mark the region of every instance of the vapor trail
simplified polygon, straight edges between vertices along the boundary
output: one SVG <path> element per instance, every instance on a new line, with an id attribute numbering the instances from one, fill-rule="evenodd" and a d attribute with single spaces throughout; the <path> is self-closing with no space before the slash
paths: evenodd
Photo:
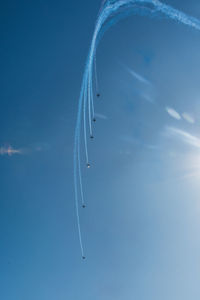
<path id="1" fill-rule="evenodd" d="M 78 182 L 77 178 L 80 177 L 80 186 L 82 186 L 81 174 L 80 173 L 81 168 L 80 161 L 80 138 L 82 118 L 82 113 L 84 117 L 84 135 L 85 143 L 86 161 L 88 168 L 90 165 L 88 159 L 87 144 L 86 127 L 87 121 L 89 124 L 90 137 L 93 135 L 92 126 L 92 116 L 94 116 L 93 93 L 93 71 L 98 44 L 106 31 L 120 20 L 131 14 L 144 15 L 151 17 L 163 16 L 188 26 L 195 29 L 200 30 L 200 21 L 157 0 L 105 0 L 102 4 L 96 23 L 85 67 L 82 83 L 81 91 L 79 99 L 77 121 L 75 133 L 74 152 L 74 173 L 75 195 L 79 236 L 81 251 L 84 257 L 83 250 L 78 207 Z"/>

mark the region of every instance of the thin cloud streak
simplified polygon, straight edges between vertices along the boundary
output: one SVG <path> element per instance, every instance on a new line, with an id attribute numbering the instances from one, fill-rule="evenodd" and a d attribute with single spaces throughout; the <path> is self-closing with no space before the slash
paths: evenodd
<path id="1" fill-rule="evenodd" d="M 154 103 L 156 102 L 154 100 L 150 95 L 143 93 L 142 92 L 141 97 L 148 102 L 153 104 Z"/>
<path id="2" fill-rule="evenodd" d="M 142 92 L 140 91 L 138 92 L 139 96 L 145 100 L 146 101 L 152 104 L 155 102 L 154 97 L 151 96 L 153 89 L 152 91 L 153 86 L 151 82 L 143 76 L 139 74 L 132 69 L 121 63 L 120 63 L 123 68 L 125 68 L 128 73 L 135 79 L 140 83 L 143 83 L 141 84 L 146 85 L 147 90 L 145 92 L 143 87 Z M 150 91 L 149 89 L 150 87 Z"/>
<path id="3" fill-rule="evenodd" d="M 95 113 L 95 117 L 106 120 L 108 119 L 108 117 L 104 115 L 99 113 Z"/>
<path id="4" fill-rule="evenodd" d="M 177 138 L 183 142 L 189 145 L 193 146 L 197 148 L 200 148 L 200 138 L 196 137 L 189 133 L 180 129 L 174 127 L 170 127 L 168 125 L 165 129 L 167 134 L 169 137 L 173 137 Z"/>
<path id="5" fill-rule="evenodd" d="M 125 67 L 130 74 L 137 80 L 142 83 L 150 86 L 152 85 L 150 81 L 148 80 L 143 76 L 137 73 L 133 70 L 127 67 Z"/>
<path id="6" fill-rule="evenodd" d="M 135 138 L 132 136 L 121 136 L 121 139 L 122 141 L 127 143 L 130 144 L 137 146 L 141 146 L 146 148 L 150 150 L 154 150 L 158 148 L 158 146 L 156 145 L 148 144 L 144 143 L 140 140 L 136 138 Z"/>

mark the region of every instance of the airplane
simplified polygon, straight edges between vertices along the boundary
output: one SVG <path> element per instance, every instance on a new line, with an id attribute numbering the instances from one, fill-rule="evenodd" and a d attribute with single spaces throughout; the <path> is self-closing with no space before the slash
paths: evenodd
<path id="1" fill-rule="evenodd" d="M 82 256 L 82 259 L 85 260 L 87 258 L 84 256 Z"/>
<path id="2" fill-rule="evenodd" d="M 23 152 L 19 149 L 15 149 L 11 146 L 9 145 L 7 146 L 1 147 L 0 149 L 0 153 L 1 155 L 5 155 L 8 154 L 6 155 L 11 156 L 15 154 L 20 154 Z"/>
<path id="3" fill-rule="evenodd" d="M 89 137 L 92 139 L 94 139 L 94 136 L 92 135 Z"/>
<path id="4" fill-rule="evenodd" d="M 100 93 L 96 93 L 98 94 L 95 96 L 100 97 Z"/>
<path id="5" fill-rule="evenodd" d="M 93 118 L 93 122 L 96 122 L 96 120 L 97 119 Z"/>
<path id="6" fill-rule="evenodd" d="M 7 149 L 7 153 L 9 156 L 13 156 L 11 155 L 17 153 L 17 150 L 15 150 L 9 145 Z"/>
<path id="7" fill-rule="evenodd" d="M 82 207 L 83 208 L 85 208 L 87 206 L 83 204 Z"/>
<path id="8" fill-rule="evenodd" d="M 92 167 L 91 166 L 88 162 L 86 166 L 88 167 L 86 168 L 88 168 Z"/>

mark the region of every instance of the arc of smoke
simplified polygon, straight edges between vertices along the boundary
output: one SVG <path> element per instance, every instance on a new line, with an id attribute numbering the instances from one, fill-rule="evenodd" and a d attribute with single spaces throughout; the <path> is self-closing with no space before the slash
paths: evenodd
<path id="1" fill-rule="evenodd" d="M 88 123 L 91 135 L 92 131 L 91 117 L 94 113 L 93 106 L 93 74 L 94 60 L 98 44 L 106 31 L 117 22 L 128 15 L 133 14 L 152 16 L 162 15 L 166 17 L 195 29 L 200 30 L 200 21 L 181 12 L 168 5 L 165 4 L 157 0 L 107 0 L 102 3 L 102 6 L 97 19 L 85 68 L 79 100 L 77 121 L 76 125 L 74 147 L 74 173 L 75 195 L 78 228 L 79 232 L 79 239 L 82 255 L 84 258 L 84 254 L 80 226 L 80 222 L 78 206 L 78 177 L 80 177 L 80 187 L 82 184 L 80 170 L 80 136 L 82 119 L 82 115 L 86 114 L 86 105 L 88 102 Z M 84 135 L 85 145 L 87 145 L 86 135 Z"/>

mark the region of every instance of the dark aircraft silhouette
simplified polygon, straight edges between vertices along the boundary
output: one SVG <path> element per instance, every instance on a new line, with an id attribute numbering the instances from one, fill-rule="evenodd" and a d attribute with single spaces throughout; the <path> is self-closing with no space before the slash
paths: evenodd
<path id="1" fill-rule="evenodd" d="M 85 260 L 87 258 L 84 256 L 82 256 L 82 259 Z"/>
<path id="2" fill-rule="evenodd" d="M 91 166 L 88 162 L 86 166 L 88 167 L 86 168 L 88 168 L 92 167 Z"/>
<path id="3" fill-rule="evenodd" d="M 97 119 L 93 118 L 93 122 L 96 122 L 96 120 Z"/>
<path id="4" fill-rule="evenodd" d="M 95 96 L 100 97 L 100 93 L 96 93 L 98 94 Z"/>
<path id="5" fill-rule="evenodd" d="M 83 208 L 85 208 L 87 206 L 83 204 L 82 207 Z"/>
<path id="6" fill-rule="evenodd" d="M 94 136 L 92 135 L 89 137 L 92 139 L 94 139 Z"/>

